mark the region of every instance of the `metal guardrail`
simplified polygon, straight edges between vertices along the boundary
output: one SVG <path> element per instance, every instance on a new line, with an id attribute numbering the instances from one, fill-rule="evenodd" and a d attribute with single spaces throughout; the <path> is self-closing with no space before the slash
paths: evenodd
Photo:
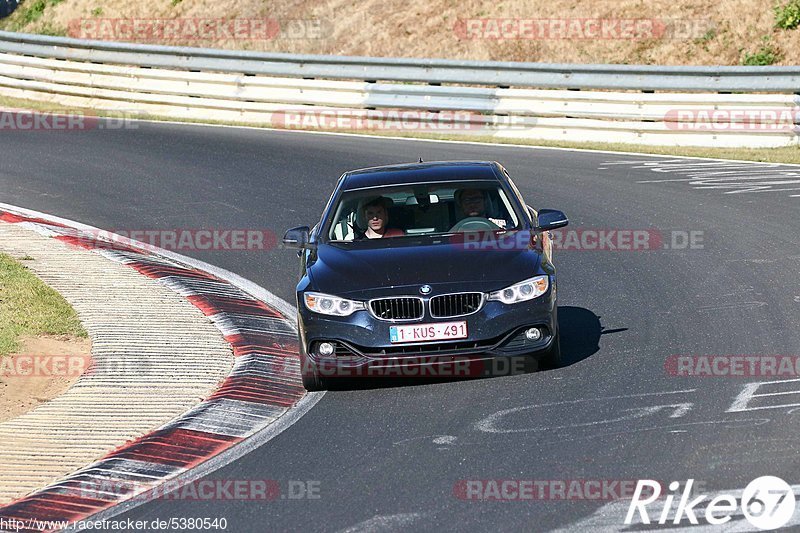
<path id="1" fill-rule="evenodd" d="M 757 92 L 800 93 L 800 67 L 676 67 L 633 65 L 597 65 L 467 61 L 284 54 L 121 43 L 15 33 L 0 31 L 0 50 L 7 52 L 102 63 L 261 75 L 385 81 L 465 84 L 501 87 L 519 87 L 669 91 Z"/>
<path id="2" fill-rule="evenodd" d="M 336 120 L 335 129 L 349 129 L 346 124 L 370 124 L 382 130 L 391 119 L 424 131 L 523 139 L 615 142 L 659 145 L 734 146 L 766 147 L 798 144 L 798 116 L 800 67 L 662 67 L 611 65 L 566 65 L 294 55 L 131 44 L 0 32 L 0 95 L 48 101 L 68 106 L 127 111 L 180 119 L 216 120 L 281 127 L 323 127 L 315 121 Z M 430 128 L 431 124 L 441 123 L 442 116 L 448 118 L 444 128 Z M 716 125 L 696 123 L 699 117 Z"/>

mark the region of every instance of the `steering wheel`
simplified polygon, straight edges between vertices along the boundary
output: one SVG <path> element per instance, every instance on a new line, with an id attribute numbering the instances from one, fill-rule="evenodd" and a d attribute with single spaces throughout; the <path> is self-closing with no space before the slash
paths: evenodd
<path id="1" fill-rule="evenodd" d="M 468 231 L 485 230 L 500 229 L 500 227 L 486 218 L 484 217 L 467 217 L 456 223 L 450 230 L 450 232 L 459 232 Z"/>

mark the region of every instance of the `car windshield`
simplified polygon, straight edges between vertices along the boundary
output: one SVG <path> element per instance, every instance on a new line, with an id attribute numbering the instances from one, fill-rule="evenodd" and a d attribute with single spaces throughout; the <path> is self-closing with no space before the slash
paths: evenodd
<path id="1" fill-rule="evenodd" d="M 497 181 L 467 181 L 463 182 L 429 183 L 349 191 L 344 193 L 333 210 L 333 218 L 328 230 L 328 240 L 335 242 L 345 242 L 381 238 L 398 238 L 412 236 L 432 236 L 457 232 L 518 229 L 519 217 L 507 195 Z"/>

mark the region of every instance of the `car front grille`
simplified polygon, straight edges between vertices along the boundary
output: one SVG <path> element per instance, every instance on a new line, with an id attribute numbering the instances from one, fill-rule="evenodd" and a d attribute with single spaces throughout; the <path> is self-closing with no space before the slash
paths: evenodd
<path id="1" fill-rule="evenodd" d="M 439 318 L 456 317 L 471 314 L 478 311 L 483 303 L 483 293 L 473 292 L 471 293 L 465 293 L 447 294 L 433 297 L 430 301 L 430 311 L 432 317 Z"/>
<path id="2" fill-rule="evenodd" d="M 414 320 L 423 317 L 423 304 L 421 298 L 411 297 L 396 297 L 373 300 L 369 302 L 370 308 L 375 316 L 381 319 L 388 320 Z"/>

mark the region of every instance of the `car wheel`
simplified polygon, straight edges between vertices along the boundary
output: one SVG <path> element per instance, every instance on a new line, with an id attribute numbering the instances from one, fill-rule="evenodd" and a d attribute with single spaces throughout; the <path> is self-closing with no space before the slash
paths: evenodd
<path id="1" fill-rule="evenodd" d="M 309 392 L 313 392 L 325 390 L 326 388 L 322 379 L 313 374 L 311 375 L 302 375 L 302 382 L 305 389 Z"/>
<path id="2" fill-rule="evenodd" d="M 307 360 L 302 366 L 301 375 L 303 385 L 306 390 L 310 392 L 325 390 L 326 388 L 324 381 L 318 374 L 316 366 Z"/>
<path id="3" fill-rule="evenodd" d="M 557 332 L 551 345 L 546 354 L 540 359 L 545 368 L 555 369 L 562 366 L 562 361 L 560 343 L 560 333 Z"/>

